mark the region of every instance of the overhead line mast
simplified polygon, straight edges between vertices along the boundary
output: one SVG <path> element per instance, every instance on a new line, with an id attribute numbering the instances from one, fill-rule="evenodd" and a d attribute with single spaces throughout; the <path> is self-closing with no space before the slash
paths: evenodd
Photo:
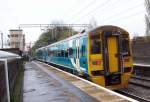
<path id="1" fill-rule="evenodd" d="M 47 29 L 51 29 L 52 33 L 52 38 L 56 38 L 57 31 L 57 27 L 62 27 L 63 30 L 63 27 L 68 27 L 69 28 L 68 31 L 69 29 L 69 34 L 70 36 L 73 35 L 72 27 L 81 27 L 85 29 L 89 28 L 90 26 L 90 24 L 20 24 L 19 27 L 19 29 L 23 28 L 27 28 L 38 27 L 42 30 L 42 27 L 45 27 Z"/>

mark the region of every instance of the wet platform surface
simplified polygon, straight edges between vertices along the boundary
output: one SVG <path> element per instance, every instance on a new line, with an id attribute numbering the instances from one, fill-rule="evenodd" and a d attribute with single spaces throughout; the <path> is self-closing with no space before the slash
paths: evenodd
<path id="1" fill-rule="evenodd" d="M 24 92 L 23 97 L 24 95 L 23 101 L 26 102 L 99 102 L 137 102 L 137 101 L 125 96 L 124 96 L 98 85 L 83 79 L 69 73 L 61 70 L 55 67 L 53 67 L 47 64 L 38 61 L 34 61 L 32 62 L 26 63 L 25 67 L 24 84 Z"/>
<path id="2" fill-rule="evenodd" d="M 53 73 L 49 72 L 49 74 L 45 73 L 45 72 L 32 62 L 29 62 L 25 64 L 24 82 L 24 89 L 23 98 L 23 102 L 97 102 L 99 101 L 90 96 L 73 85 L 64 80 Z"/>

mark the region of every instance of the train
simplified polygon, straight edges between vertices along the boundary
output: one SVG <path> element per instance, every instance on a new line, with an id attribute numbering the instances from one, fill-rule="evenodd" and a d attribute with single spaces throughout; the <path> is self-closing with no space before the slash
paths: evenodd
<path id="1" fill-rule="evenodd" d="M 118 89 L 125 88 L 128 86 L 128 82 L 131 76 L 132 76 L 133 64 L 132 57 L 131 44 L 129 34 L 126 30 L 117 26 L 111 25 L 103 25 L 105 26 L 100 26 L 93 29 L 89 31 L 82 32 L 72 36 L 60 41 L 54 43 L 47 46 L 36 49 L 36 58 L 41 61 L 55 65 L 60 66 L 68 70 L 74 74 L 88 79 L 89 80 L 97 84 L 112 90 L 116 90 Z"/>

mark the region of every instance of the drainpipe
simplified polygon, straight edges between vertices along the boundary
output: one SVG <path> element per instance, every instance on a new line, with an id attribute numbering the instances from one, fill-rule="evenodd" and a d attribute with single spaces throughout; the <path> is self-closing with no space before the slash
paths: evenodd
<path id="1" fill-rule="evenodd" d="M 8 68 L 7 59 L 0 59 L 0 61 L 3 61 L 5 69 L 5 73 L 6 81 L 6 86 L 7 94 L 7 98 L 8 102 L 10 102 L 10 96 L 9 83 L 8 72 Z"/>

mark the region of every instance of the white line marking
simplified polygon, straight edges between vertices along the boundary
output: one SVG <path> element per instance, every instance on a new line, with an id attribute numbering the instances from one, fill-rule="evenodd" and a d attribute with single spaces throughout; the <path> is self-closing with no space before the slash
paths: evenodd
<path id="1" fill-rule="evenodd" d="M 136 66 L 146 67 L 150 67 L 150 65 L 147 64 L 137 63 L 132 64 Z"/>

